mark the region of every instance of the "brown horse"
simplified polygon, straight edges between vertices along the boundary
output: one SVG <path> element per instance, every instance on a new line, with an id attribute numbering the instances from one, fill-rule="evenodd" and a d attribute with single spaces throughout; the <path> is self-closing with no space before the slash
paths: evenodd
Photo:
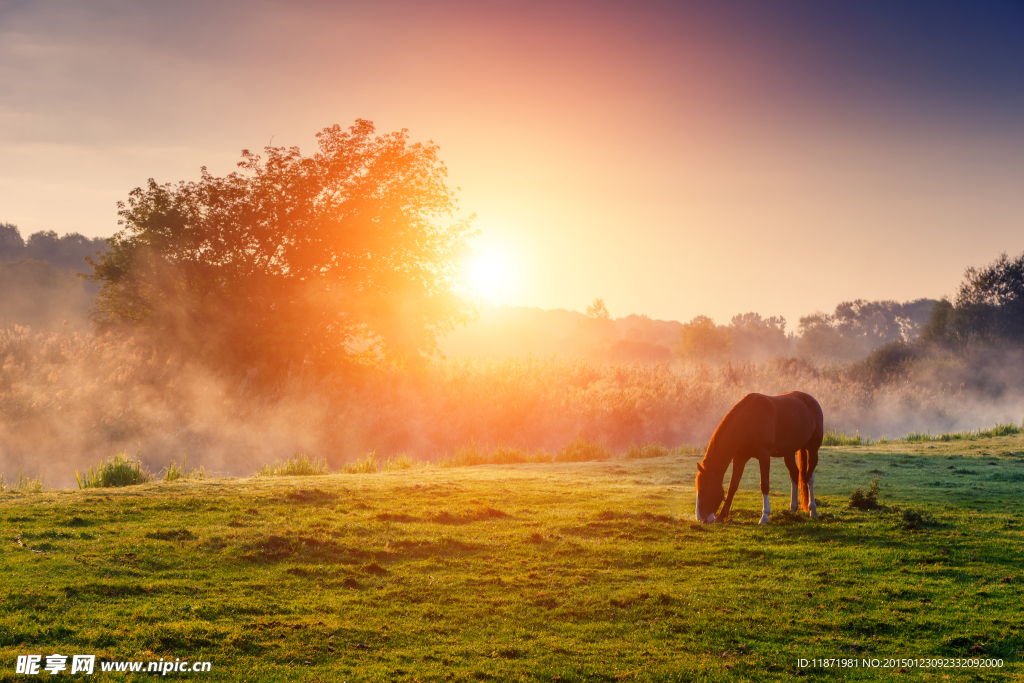
<path id="1" fill-rule="evenodd" d="M 797 510 L 799 492 L 800 507 L 814 517 L 818 517 L 813 493 L 814 473 L 824 432 L 822 410 L 817 401 L 806 393 L 795 391 L 777 396 L 768 396 L 752 393 L 740 400 L 721 421 L 709 442 L 705 456 L 699 465 L 696 480 L 696 517 L 699 522 L 715 522 L 718 509 L 724 497 L 725 503 L 717 519 L 723 521 L 728 518 L 732 501 L 748 460 L 757 459 L 760 465 L 760 486 L 763 498 L 762 524 L 767 524 L 770 516 L 769 491 L 769 470 L 771 457 L 782 457 L 789 471 L 791 483 L 791 511 Z M 730 461 L 733 465 L 728 495 L 724 495 L 723 480 Z"/>

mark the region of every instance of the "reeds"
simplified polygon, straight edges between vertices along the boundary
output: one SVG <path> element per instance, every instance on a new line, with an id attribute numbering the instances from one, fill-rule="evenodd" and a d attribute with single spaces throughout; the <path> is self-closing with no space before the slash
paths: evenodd
<path id="1" fill-rule="evenodd" d="M 24 477 L 23 469 L 19 469 L 18 479 L 11 484 L 7 482 L 4 475 L 0 472 L 0 492 L 38 493 L 46 489 L 41 477 L 31 478 Z"/>
<path id="2" fill-rule="evenodd" d="M 141 460 L 132 460 L 123 452 L 118 452 L 110 459 L 95 466 L 91 466 L 84 472 L 75 471 L 75 474 L 79 489 L 94 488 L 119 487 L 147 483 L 152 479 L 152 475 L 143 469 Z"/>
<path id="3" fill-rule="evenodd" d="M 167 482 L 176 481 L 182 479 L 201 479 L 206 477 L 205 467 L 194 468 L 190 472 L 187 467 L 187 456 L 183 456 L 183 464 L 179 467 L 175 461 L 171 461 L 165 470 L 163 480 Z"/>
<path id="4" fill-rule="evenodd" d="M 256 477 L 299 476 L 306 476 L 325 475 L 331 473 L 326 461 L 315 457 L 311 460 L 305 454 L 295 453 L 294 457 L 281 463 L 275 461 L 273 465 L 265 465 L 256 473 Z"/>

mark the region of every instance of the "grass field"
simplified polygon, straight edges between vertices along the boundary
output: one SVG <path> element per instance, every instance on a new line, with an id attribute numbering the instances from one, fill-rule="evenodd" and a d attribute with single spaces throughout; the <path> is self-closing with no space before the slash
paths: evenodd
<path id="1" fill-rule="evenodd" d="M 18 654 L 97 654 L 99 660 L 209 659 L 211 672 L 167 675 L 211 681 L 647 681 L 788 680 L 798 673 L 797 658 L 1001 657 L 1001 670 L 907 669 L 898 680 L 1000 680 L 1022 676 L 1021 602 L 1024 591 L 1024 436 L 1015 435 L 969 441 L 842 447 L 823 449 L 816 482 L 821 520 L 788 514 L 789 485 L 780 462 L 773 469 L 773 524 L 760 527 L 756 467 L 748 470 L 732 523 L 704 526 L 693 523 L 695 456 L 575 463 L 504 465 L 302 477 L 182 480 L 111 489 L 0 494 L 0 680 L 31 680 L 14 672 Z M 803 667 L 805 678 L 864 680 L 891 679 L 894 667 L 840 671 Z M 850 493 L 879 477 L 882 509 L 850 509 Z M 151 680 L 155 674 L 99 673 L 86 680 Z"/>

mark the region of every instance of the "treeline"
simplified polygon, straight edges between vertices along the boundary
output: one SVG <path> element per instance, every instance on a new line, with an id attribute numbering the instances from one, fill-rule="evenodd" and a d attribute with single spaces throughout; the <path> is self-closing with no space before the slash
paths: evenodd
<path id="1" fill-rule="evenodd" d="M 657 320 L 634 314 L 613 320 L 601 298 L 594 301 L 585 313 L 520 307 L 484 307 L 477 321 L 448 335 L 439 345 L 445 354 L 499 357 L 510 355 L 579 355 L 595 361 L 658 363 L 680 361 L 716 366 L 740 362 L 758 362 L 777 357 L 800 357 L 822 362 L 846 362 L 860 360 L 879 347 L 896 341 L 911 342 L 919 337 L 928 322 L 936 300 L 922 299 L 910 302 L 856 300 L 839 304 L 833 313 L 817 313 L 802 317 L 796 332 L 787 332 L 787 321 L 781 316 L 764 317 L 755 311 L 736 315 L 725 325 L 718 325 L 710 317 L 698 316 L 688 322 Z"/>
<path id="2" fill-rule="evenodd" d="M 41 231 L 31 234 L 26 242 L 17 226 L 9 223 L 0 223 L 0 262 L 11 262 L 25 260 L 35 260 L 45 262 L 60 271 L 91 272 L 84 259 L 106 249 L 106 241 L 102 238 L 89 238 L 74 232 L 59 236 L 55 231 Z"/>
<path id="3" fill-rule="evenodd" d="M 1012 259 L 1005 253 L 984 268 L 968 268 L 953 300 L 944 298 L 936 303 L 919 336 L 911 340 L 899 339 L 873 350 L 855 369 L 860 379 L 876 385 L 898 379 L 925 379 L 997 395 L 1019 394 L 1020 371 L 1024 366 L 1024 253 Z"/>
<path id="4" fill-rule="evenodd" d="M 9 327 L 16 325 L 28 326 L 35 330 L 51 331 L 69 326 L 81 330 L 88 329 L 88 313 L 99 288 L 76 277 L 75 273 L 91 271 L 84 258 L 105 250 L 105 241 L 101 238 L 88 238 L 74 232 L 60 237 L 54 231 L 42 231 L 31 234 L 26 242 L 16 225 L 0 222 L 0 326 Z"/>

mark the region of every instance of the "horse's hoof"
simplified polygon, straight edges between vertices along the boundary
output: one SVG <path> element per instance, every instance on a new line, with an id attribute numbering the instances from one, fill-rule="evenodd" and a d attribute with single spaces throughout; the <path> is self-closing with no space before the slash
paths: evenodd
<path id="1" fill-rule="evenodd" d="M 818 518 L 819 516 L 816 510 L 811 510 L 810 513 L 810 517 L 813 518 Z"/>
<path id="2" fill-rule="evenodd" d="M 761 525 L 765 525 L 769 524 L 769 516 L 767 515 L 763 515 L 760 520 L 759 524 Z"/>

